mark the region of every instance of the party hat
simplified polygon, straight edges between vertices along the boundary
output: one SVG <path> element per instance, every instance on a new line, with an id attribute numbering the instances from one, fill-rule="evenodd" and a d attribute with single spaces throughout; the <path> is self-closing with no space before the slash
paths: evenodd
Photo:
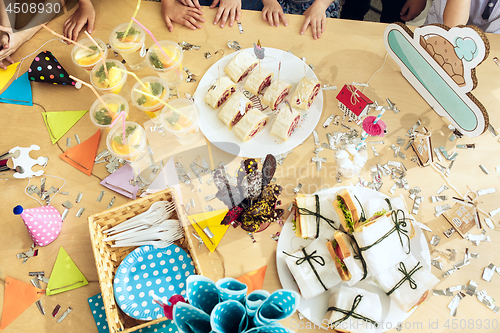
<path id="1" fill-rule="evenodd" d="M 2 90 L 11 79 L 14 75 L 16 71 L 19 64 L 19 62 L 16 62 L 16 63 L 9 65 L 6 70 L 4 70 L 0 71 L 0 90 Z"/>
<path id="2" fill-rule="evenodd" d="M 42 115 L 50 136 L 53 145 L 68 132 L 88 111 L 87 109 L 82 111 L 69 111 L 47 112 L 42 112 Z"/>
<path id="3" fill-rule="evenodd" d="M 62 219 L 61 215 L 57 209 L 51 205 L 27 209 L 23 209 L 23 207 L 18 205 L 14 209 L 14 213 L 21 216 L 35 245 L 40 246 L 46 246 L 55 240 L 59 235 L 62 228 Z"/>
<path id="4" fill-rule="evenodd" d="M 9 87 L 0 95 L 0 103 L 13 104 L 26 105 L 33 106 L 32 98 L 32 94 L 31 85 L 28 76 L 27 71 L 25 74 L 13 81 Z"/>
<path id="5" fill-rule="evenodd" d="M 0 332 L 4 329 L 33 303 L 37 301 L 43 294 L 43 290 L 37 288 L 33 286 L 14 279 L 10 277 L 6 277 L 5 282 L 5 287 L 3 309 L 0 324 Z"/>
<path id="6" fill-rule="evenodd" d="M 47 284 L 46 295 L 52 295 L 71 290 L 87 285 L 88 283 L 85 277 L 74 263 L 65 250 L 61 246 L 59 252 L 59 253 L 51 273 L 48 285 Z"/>
<path id="7" fill-rule="evenodd" d="M 89 176 L 91 175 L 92 170 L 94 163 L 95 158 L 99 143 L 100 134 L 100 130 L 96 130 L 98 131 L 90 138 L 76 146 L 72 147 L 62 154 L 58 156 L 68 163 Z"/>
<path id="8" fill-rule="evenodd" d="M 102 180 L 100 184 L 131 199 L 136 199 L 136 195 L 139 188 L 138 185 L 131 185 L 130 182 L 134 177 L 134 170 L 130 164 L 126 164 L 111 174 L 109 176 Z"/>
<path id="9" fill-rule="evenodd" d="M 75 86 L 78 90 L 82 85 L 69 78 L 69 75 L 66 71 L 50 51 L 42 51 L 35 57 L 28 71 L 30 81 L 49 83 L 55 84 L 70 85 Z"/>

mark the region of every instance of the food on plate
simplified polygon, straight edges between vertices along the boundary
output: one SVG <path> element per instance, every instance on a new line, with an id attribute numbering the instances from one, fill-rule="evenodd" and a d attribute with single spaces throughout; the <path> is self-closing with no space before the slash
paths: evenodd
<path id="1" fill-rule="evenodd" d="M 241 51 L 231 60 L 224 70 L 226 74 L 230 77 L 233 82 L 238 83 L 254 69 L 257 65 L 258 61 L 255 57 L 244 51 Z"/>
<path id="2" fill-rule="evenodd" d="M 258 132 L 262 130 L 269 120 L 268 116 L 261 112 L 255 109 L 250 109 L 240 120 L 237 124 L 233 127 L 236 135 L 243 141 L 247 141 L 254 137 Z"/>
<path id="3" fill-rule="evenodd" d="M 301 116 L 300 112 L 291 109 L 288 105 L 284 105 L 286 106 L 281 107 L 276 116 L 272 126 L 270 134 L 277 136 L 285 141 L 289 139 L 289 138 L 296 128 L 300 120 Z"/>
<path id="4" fill-rule="evenodd" d="M 226 102 L 233 93 L 236 92 L 236 85 L 226 76 L 225 76 L 217 80 L 215 84 L 210 87 L 207 93 L 205 98 L 205 102 L 213 108 L 216 109 Z"/>
<path id="5" fill-rule="evenodd" d="M 379 295 L 359 288 L 342 286 L 333 289 L 329 301 L 329 308 L 324 318 L 323 323 L 338 332 L 367 333 L 371 333 L 380 332 L 379 324 L 382 318 L 382 306 Z"/>
<path id="6" fill-rule="evenodd" d="M 367 153 L 365 149 L 356 150 L 356 145 L 352 144 L 347 144 L 342 147 L 335 152 L 335 157 L 337 165 L 339 169 L 339 173 L 346 178 L 351 178 L 359 174 L 362 167 L 366 164 L 367 160 Z"/>
<path id="7" fill-rule="evenodd" d="M 291 103 L 292 107 L 296 107 L 303 110 L 307 110 L 312 104 L 314 100 L 318 94 L 321 88 L 321 82 L 316 79 L 308 77 L 303 77 L 299 82 L 291 98 Z"/>
<path id="8" fill-rule="evenodd" d="M 424 301 L 430 293 L 431 289 L 441 281 L 437 278 L 417 260 L 412 254 L 398 262 L 374 277 L 379 285 L 403 311 L 407 312 Z"/>
<path id="9" fill-rule="evenodd" d="M 297 237 L 312 239 L 318 238 L 320 236 L 327 239 L 332 239 L 336 230 L 338 230 L 340 225 L 338 216 L 332 205 L 335 195 L 320 195 L 298 194 L 294 201 L 294 205 L 297 206 L 295 220 L 295 232 Z"/>
<path id="10" fill-rule="evenodd" d="M 251 73 L 248 77 L 247 81 L 245 82 L 244 89 L 248 91 L 257 96 L 263 93 L 266 88 L 271 85 L 271 82 L 274 75 L 271 71 L 263 67 L 259 67 L 259 69 Z"/>
<path id="11" fill-rule="evenodd" d="M 348 189 L 340 190 L 336 195 L 336 199 L 332 203 L 335 210 L 339 217 L 341 224 L 346 232 L 351 233 L 354 231 L 357 223 L 364 218 L 363 209 L 360 204 L 358 200 Z"/>
<path id="12" fill-rule="evenodd" d="M 334 263 L 326 246 L 327 239 L 320 237 L 304 248 L 291 254 L 284 253 L 286 262 L 299 288 L 302 295 L 306 300 L 321 294 L 330 288 L 336 286 L 341 280 Z"/>
<path id="13" fill-rule="evenodd" d="M 252 108 L 252 102 L 239 91 L 234 93 L 218 114 L 218 118 L 227 125 L 230 129 L 239 122 L 244 115 Z"/>
<path id="14" fill-rule="evenodd" d="M 268 89 L 266 91 L 262 99 L 262 103 L 270 107 L 273 111 L 277 109 L 278 106 L 289 93 L 292 86 L 283 80 L 277 80 L 272 82 Z"/>

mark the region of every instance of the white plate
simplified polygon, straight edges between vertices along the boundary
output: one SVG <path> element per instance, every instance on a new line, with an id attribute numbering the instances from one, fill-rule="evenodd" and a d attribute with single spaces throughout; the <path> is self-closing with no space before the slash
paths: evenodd
<path id="1" fill-rule="evenodd" d="M 320 119 L 323 106 L 323 95 L 321 89 L 308 111 L 302 111 L 302 118 L 297 129 L 286 142 L 270 133 L 275 116 L 270 114 L 268 123 L 262 131 L 249 141 L 244 142 L 219 119 L 217 115 L 220 109 L 214 110 L 203 101 L 208 90 L 219 76 L 218 72 L 220 68 L 221 75 L 225 75 L 224 70 L 230 61 L 238 52 L 235 52 L 224 57 L 210 67 L 201 80 L 195 93 L 195 102 L 199 109 L 201 117 L 200 126 L 201 130 L 207 139 L 219 148 L 233 155 L 255 158 L 261 158 L 269 154 L 277 155 L 289 151 L 303 142 L 312 132 Z M 306 75 L 317 79 L 316 75 L 302 60 L 290 53 L 277 49 L 266 47 L 265 52 L 266 57 L 260 62 L 261 66 L 275 72 L 273 81 L 277 79 L 279 62 L 281 60 L 280 80 L 285 80 L 292 85 L 292 94 L 298 82 Z M 241 50 L 254 56 L 253 48 Z M 228 142 L 239 145 L 239 151 L 235 150 L 233 145 L 227 145 Z M 242 90 L 246 79 L 236 85 Z M 253 70 L 259 70 L 258 66 Z"/>
<path id="2" fill-rule="evenodd" d="M 303 239 L 295 236 L 291 221 L 293 217 L 291 213 L 290 216 L 282 229 L 277 247 L 277 268 L 280 281 L 284 289 L 290 289 L 299 292 L 297 285 L 292 276 L 285 261 L 286 256 L 282 252 L 292 253 L 298 250 L 302 246 L 306 246 L 313 241 Z M 354 285 L 354 286 L 378 294 L 382 305 L 382 324 L 381 331 L 384 332 L 396 327 L 400 323 L 407 319 L 414 311 L 406 312 L 400 309 L 396 303 L 379 288 L 370 277 Z M 317 325 L 321 325 L 323 319 L 328 307 L 330 293 L 326 292 L 313 298 L 306 300 L 302 297 L 299 304 L 298 311 L 302 314 L 309 320 Z M 416 259 L 420 261 L 425 269 L 430 270 L 430 254 L 426 239 L 420 227 L 414 223 L 415 235 L 411 240 L 411 252 Z M 384 199 L 389 197 L 386 195 L 370 189 L 359 187 L 349 187 L 352 191 L 360 200 L 362 205 L 369 200 Z M 346 187 L 336 187 L 320 191 L 314 194 L 333 194 Z M 341 282 L 343 286 L 348 287 L 346 283 Z"/>

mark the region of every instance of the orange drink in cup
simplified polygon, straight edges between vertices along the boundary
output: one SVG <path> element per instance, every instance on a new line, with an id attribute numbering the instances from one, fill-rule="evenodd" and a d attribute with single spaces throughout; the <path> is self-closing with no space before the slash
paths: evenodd
<path id="1" fill-rule="evenodd" d="M 152 76 L 141 79 L 146 87 L 145 89 L 138 81 L 134 86 L 131 93 L 131 100 L 133 105 L 138 109 L 145 112 L 150 118 L 155 118 L 164 105 L 160 102 L 148 96 L 139 93 L 134 90 L 136 89 L 142 91 L 146 93 L 157 97 L 166 102 L 169 98 L 169 89 L 167 84 L 159 77 L 155 76 Z"/>
<path id="2" fill-rule="evenodd" d="M 145 130 L 136 122 L 128 121 L 125 122 L 125 139 L 123 133 L 123 125 L 122 121 L 118 121 L 111 129 L 107 136 L 106 142 L 108 151 L 116 157 L 132 162 L 139 158 L 146 152 L 146 147 L 147 139 Z"/>
<path id="3" fill-rule="evenodd" d="M 116 94 L 109 94 L 101 96 L 101 97 L 105 104 L 105 105 L 98 99 L 94 102 L 90 108 L 90 117 L 92 121 L 97 127 L 107 129 L 109 130 L 111 124 L 122 111 L 124 111 L 126 117 L 128 117 L 129 111 L 129 105 L 127 101 L 121 96 Z"/>
<path id="4" fill-rule="evenodd" d="M 121 91 L 126 97 L 126 93 L 122 91 L 127 79 L 127 73 L 121 72 L 114 67 L 117 67 L 126 70 L 125 66 L 120 62 L 116 60 L 112 59 L 106 59 L 106 66 L 108 73 L 107 77 L 102 62 L 94 67 L 91 72 L 91 83 L 100 93 L 105 94 L 120 94 Z"/>
<path id="5" fill-rule="evenodd" d="M 136 24 L 134 22 L 125 37 L 125 33 L 129 24 L 127 22 L 116 27 L 110 35 L 110 45 L 113 50 L 120 54 L 132 71 L 136 71 L 144 69 L 147 66 L 146 63 L 145 31 Z"/>
<path id="6" fill-rule="evenodd" d="M 187 99 L 174 99 L 168 103 L 172 108 L 165 106 L 160 115 L 160 121 L 164 129 L 168 132 L 173 134 L 179 140 L 180 144 L 185 145 L 193 144 L 200 139 L 199 122 L 199 111 L 196 104 Z"/>
<path id="7" fill-rule="evenodd" d="M 89 38 L 85 38 L 78 43 L 82 45 L 90 49 L 90 50 L 83 48 L 78 45 L 76 45 L 72 48 L 71 55 L 73 62 L 77 67 L 86 70 L 85 74 L 88 78 L 89 73 L 98 62 L 102 60 L 102 55 L 99 49 L 93 43 Z M 101 48 L 105 55 L 107 56 L 108 49 L 107 49 L 106 45 L 102 40 L 95 38 L 95 40 Z M 84 73 L 82 70 L 80 74 Z M 82 78 L 85 77 L 81 74 Z"/>
<path id="8" fill-rule="evenodd" d="M 162 50 L 155 44 L 149 48 L 147 55 L 147 65 L 154 70 L 158 75 L 161 78 L 168 84 L 169 88 L 176 88 L 181 85 L 183 81 L 182 68 L 183 53 L 181 48 L 177 43 L 170 41 L 161 41 L 158 43 L 162 46 Z"/>

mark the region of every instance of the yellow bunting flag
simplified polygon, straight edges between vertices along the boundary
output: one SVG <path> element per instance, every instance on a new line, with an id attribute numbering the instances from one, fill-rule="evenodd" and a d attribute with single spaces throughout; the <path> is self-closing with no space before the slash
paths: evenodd
<path id="1" fill-rule="evenodd" d="M 19 62 L 18 62 L 8 66 L 6 70 L 0 69 L 0 91 L 2 90 L 11 79 L 14 75 L 19 64 Z"/>
<path id="2" fill-rule="evenodd" d="M 218 245 L 222 239 L 229 226 L 220 224 L 224 217 L 228 211 L 227 209 L 223 210 L 219 210 L 211 212 L 206 212 L 198 214 L 187 216 L 190 222 L 198 234 L 202 239 L 210 251 L 213 252 Z M 212 239 L 206 235 L 210 233 L 210 231 L 213 235 Z M 208 227 L 209 230 L 202 230 Z"/>
<path id="3" fill-rule="evenodd" d="M 46 293 L 48 295 L 53 295 L 78 288 L 87 285 L 88 281 L 75 264 L 64 249 L 60 247 L 59 253 L 50 276 L 49 282 L 47 286 Z"/>
<path id="4" fill-rule="evenodd" d="M 53 145 L 66 134 L 88 111 L 87 109 L 83 111 L 70 111 L 48 112 L 42 112 L 42 115 L 50 136 Z"/>

